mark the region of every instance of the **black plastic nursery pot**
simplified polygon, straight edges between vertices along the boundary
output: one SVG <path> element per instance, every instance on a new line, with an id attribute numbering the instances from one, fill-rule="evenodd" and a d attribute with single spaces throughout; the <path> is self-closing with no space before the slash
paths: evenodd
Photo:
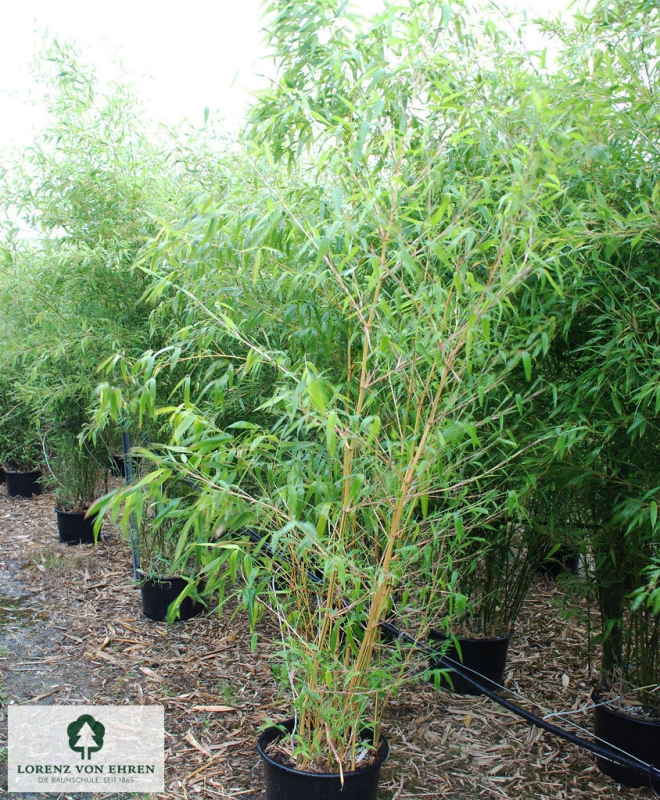
<path id="1" fill-rule="evenodd" d="M 460 648 L 460 657 L 455 644 L 450 644 L 445 653 L 445 658 L 463 664 L 467 669 L 472 670 L 468 674 L 487 688 L 496 692 L 502 684 L 505 670 L 509 641 L 514 634 L 513 630 L 505 636 L 497 638 L 480 639 L 457 637 Z M 443 674 L 440 679 L 440 686 L 460 694 L 477 695 L 482 694 L 477 690 L 455 670 L 450 670 L 451 684 Z M 442 644 L 450 637 L 439 631 L 431 630 L 429 637 L 431 645 L 435 643 Z M 439 669 L 443 667 L 439 660 L 431 659 L 431 669 Z"/>
<path id="2" fill-rule="evenodd" d="M 277 761 L 266 752 L 268 745 L 280 738 L 283 734 L 279 728 L 272 727 L 263 732 L 258 740 L 257 749 L 262 760 L 266 789 L 266 800 L 377 800 L 381 766 L 389 754 L 389 745 L 385 738 L 381 737 L 377 759 L 366 766 L 343 774 L 343 788 L 340 773 L 313 773 L 296 770 Z M 281 724 L 289 731 L 293 730 L 295 720 L 289 720 Z"/>
<path id="3" fill-rule="evenodd" d="M 40 471 L 20 472 L 6 471 L 6 477 L 7 495 L 12 496 L 29 497 L 41 494 L 41 486 L 40 481 L 41 475 Z"/>
<path id="4" fill-rule="evenodd" d="M 539 574 L 556 579 L 559 575 L 567 573 L 573 575 L 577 575 L 579 564 L 579 553 L 575 548 L 567 547 L 561 547 L 541 561 L 538 567 Z"/>
<path id="5" fill-rule="evenodd" d="M 600 705 L 603 699 L 601 695 L 595 695 L 594 730 L 596 737 L 660 770 L 660 723 L 632 717 L 606 705 Z M 630 788 L 650 787 L 660 792 L 660 779 L 653 779 L 648 776 L 597 755 L 596 762 L 600 770 L 618 783 Z"/>
<path id="6" fill-rule="evenodd" d="M 6 474 L 4 468 L 0 467 L 0 484 L 2 484 L 6 482 Z"/>
<path id="7" fill-rule="evenodd" d="M 59 537 L 59 542 L 69 545 L 90 544 L 94 544 L 94 539 L 93 526 L 96 518 L 95 514 L 86 518 L 86 511 L 74 512 L 68 512 L 56 508 L 57 521 Z"/>
<path id="8" fill-rule="evenodd" d="M 142 609 L 145 616 L 153 621 L 166 621 L 170 605 L 175 601 L 184 590 L 189 583 L 183 578 L 179 577 L 147 578 L 142 575 L 141 589 Z M 191 597 L 185 597 L 180 605 L 178 619 L 184 621 L 196 616 L 203 610 L 203 606 Z"/>
<path id="9" fill-rule="evenodd" d="M 121 478 L 125 478 L 125 464 L 123 455 L 111 455 L 109 460 L 110 464 L 110 471 L 113 476 Z"/>

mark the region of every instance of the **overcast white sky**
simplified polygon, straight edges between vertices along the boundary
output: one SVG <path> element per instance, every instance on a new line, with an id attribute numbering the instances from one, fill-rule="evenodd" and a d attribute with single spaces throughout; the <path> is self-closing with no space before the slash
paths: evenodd
<path id="1" fill-rule="evenodd" d="M 102 68 L 118 56 L 138 80 L 138 89 L 154 118 L 172 124 L 187 117 L 194 123 L 202 123 L 204 106 L 216 110 L 230 122 L 238 121 L 249 99 L 249 93 L 264 84 L 257 76 L 267 68 L 260 60 L 264 55 L 260 0 L 190 0 L 186 2 L 167 0 L 116 0 L 0 0 L 0 147 L 10 139 L 19 144 L 30 140 L 32 127 L 40 123 L 40 116 L 25 101 L 30 82 L 28 68 L 37 40 L 34 32 L 46 30 L 63 39 L 74 39 L 91 53 L 93 61 Z M 569 0 L 509 0 L 510 5 L 530 8 L 540 14 L 558 13 L 567 6 Z M 381 0 L 356 0 L 366 13 L 381 7 Z"/>

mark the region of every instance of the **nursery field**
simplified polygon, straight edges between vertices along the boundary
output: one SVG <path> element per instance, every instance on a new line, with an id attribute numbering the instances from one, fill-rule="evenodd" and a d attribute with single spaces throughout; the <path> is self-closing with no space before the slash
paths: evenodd
<path id="1" fill-rule="evenodd" d="M 573 20 L 528 21 L 557 44 L 556 61 L 523 46 L 528 20 L 513 21 L 493 2 L 400 0 L 365 18 L 343 0 L 271 2 L 263 26 L 277 75 L 249 110 L 241 136 L 228 140 L 206 109 L 203 125 L 166 129 L 145 118 L 130 81 L 107 83 L 76 44 L 46 37 L 35 61 L 35 88 L 49 119 L 30 147 L 0 156 L 0 461 L 8 485 L 0 501 L 0 661 L 3 704 L 15 703 L 8 770 L 14 786 L 14 714 L 29 721 L 18 745 L 36 754 L 26 704 L 158 705 L 142 716 L 166 714 L 166 798 L 401 800 L 405 798 L 575 798 L 644 796 L 646 789 L 626 791 L 601 774 L 592 755 L 540 731 L 553 723 L 599 731 L 599 753 L 643 767 L 660 790 L 660 164 L 660 5 L 649 0 L 596 0 Z M 442 671 L 460 643 L 464 663 L 493 681 L 527 712 L 441 689 Z M 88 756 L 103 746 L 104 724 L 80 712 L 67 726 L 70 748 Z M 141 607 L 141 594 L 175 589 L 158 614 Z M 508 667 L 481 654 L 510 642 Z M 92 519 L 103 525 L 103 538 L 93 547 Z M 42 764 L 25 765 L 38 788 Z M 296 718 L 291 736 L 273 725 Z M 599 762 L 627 784 L 635 777 Z M 566 579 L 541 577 L 556 567 Z"/>
<path id="2" fill-rule="evenodd" d="M 148 621 L 141 613 L 139 592 L 133 584 L 129 546 L 107 522 L 99 546 L 66 547 L 58 542 L 52 494 L 27 499 L 7 497 L 3 490 L 0 501 L 0 752 L 5 753 L 7 704 L 161 704 L 166 712 L 166 791 L 158 798 L 234 798 L 263 800 L 263 780 L 255 746 L 258 729 L 269 719 L 285 718 L 288 699 L 278 696 L 267 658 L 278 633 L 266 616 L 259 624 L 259 643 L 253 652 L 245 616 L 232 617 L 230 604 L 219 619 L 213 612 L 170 625 Z M 485 698 L 469 698 L 434 689 L 421 678 L 426 662 L 419 658 L 419 678 L 402 689 L 384 712 L 384 729 L 392 750 L 382 772 L 379 798 L 483 798 L 627 798 L 652 796 L 646 790 L 623 789 L 599 773 L 591 756 L 532 727 Z M 586 605 L 550 579 L 539 577 L 525 602 L 509 652 L 505 683 L 509 688 L 537 704 L 536 713 L 571 711 L 573 721 L 590 728 L 590 696 L 593 679 L 585 663 Z M 0 762 L 0 785 L 6 785 L 6 762 Z M 114 793 L 96 796 L 120 799 L 128 796 Z"/>

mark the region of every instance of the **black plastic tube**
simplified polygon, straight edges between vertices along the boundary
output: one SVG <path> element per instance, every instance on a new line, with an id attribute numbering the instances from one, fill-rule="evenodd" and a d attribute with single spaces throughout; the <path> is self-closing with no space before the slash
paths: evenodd
<path id="1" fill-rule="evenodd" d="M 466 670 L 461 663 L 449 658 L 441 656 L 435 649 L 420 644 L 412 637 L 399 630 L 396 626 L 389 622 L 383 622 L 379 626 L 390 635 L 399 639 L 439 661 L 443 668 L 455 670 L 469 683 L 476 689 L 498 704 L 534 725 L 586 750 L 646 775 L 651 779 L 660 779 L 660 770 L 635 758 L 601 743 L 588 741 L 542 719 L 500 696 L 495 692 L 483 685 Z"/>

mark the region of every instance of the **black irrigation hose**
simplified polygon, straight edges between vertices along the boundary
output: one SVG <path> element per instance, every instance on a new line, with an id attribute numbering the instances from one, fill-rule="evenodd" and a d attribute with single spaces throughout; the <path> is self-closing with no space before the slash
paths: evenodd
<path id="1" fill-rule="evenodd" d="M 501 706 L 535 726 L 544 730 L 596 755 L 648 776 L 650 787 L 653 780 L 660 781 L 660 770 L 630 755 L 597 742 L 591 742 L 550 723 L 502 697 L 475 679 L 464 665 L 446 656 L 442 656 L 434 649 L 421 644 L 414 638 L 400 630 L 392 622 L 383 622 L 378 626 L 391 636 L 412 646 L 417 650 L 433 658 L 442 668 L 455 671 L 474 688 Z M 287 557 L 274 551 L 257 532 L 247 528 L 241 528 L 238 532 L 246 536 L 254 543 L 262 546 L 271 556 L 285 563 L 290 563 Z M 317 585 L 323 582 L 318 574 L 308 570 L 308 578 Z M 200 486 L 188 478 L 182 478 L 183 482 L 200 492 Z M 141 434 L 151 450 L 157 454 L 149 440 Z"/>
<path id="2" fill-rule="evenodd" d="M 536 726 L 568 741 L 599 756 L 646 775 L 651 779 L 660 780 L 660 770 L 634 757 L 597 742 L 591 742 L 550 723 L 525 710 L 513 703 L 503 698 L 482 684 L 469 673 L 474 671 L 465 668 L 461 663 L 445 656 L 440 656 L 437 651 L 432 648 L 420 644 L 412 637 L 399 630 L 391 622 L 382 622 L 379 626 L 390 635 L 411 645 L 416 649 L 435 659 L 443 669 L 454 670 L 473 687 L 498 704 Z"/>

